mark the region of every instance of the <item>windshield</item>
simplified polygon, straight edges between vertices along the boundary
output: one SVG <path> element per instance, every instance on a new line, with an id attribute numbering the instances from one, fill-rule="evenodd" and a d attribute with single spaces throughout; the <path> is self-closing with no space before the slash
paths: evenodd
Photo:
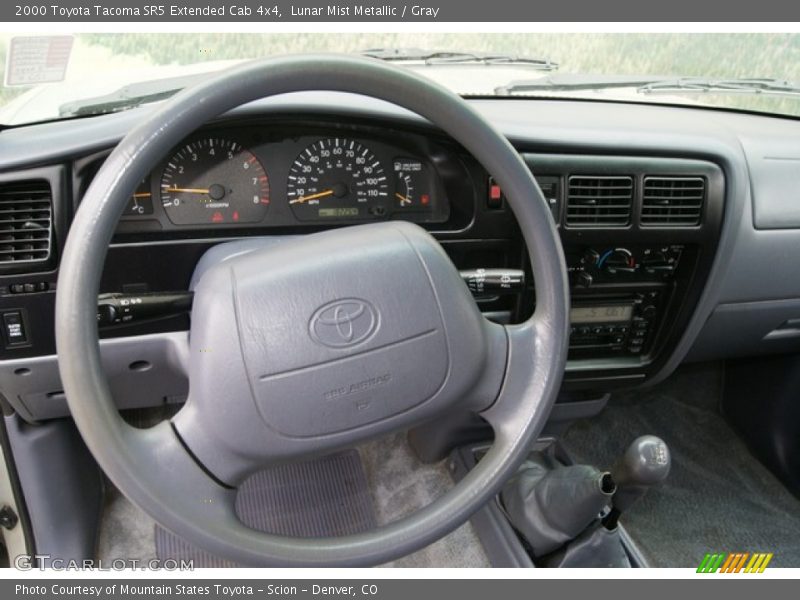
<path id="1" fill-rule="evenodd" d="M 0 92 L 0 124 L 12 125 L 116 111 L 162 100 L 183 87 L 246 59 L 297 52 L 339 52 L 364 54 L 413 68 L 464 96 L 514 95 L 580 98 L 616 101 L 703 105 L 800 117 L 800 34 L 455 34 L 412 33 L 383 34 L 170 34 L 77 34 L 73 36 L 17 36 L 0 34 L 0 68 L 4 68 L 4 84 Z"/>

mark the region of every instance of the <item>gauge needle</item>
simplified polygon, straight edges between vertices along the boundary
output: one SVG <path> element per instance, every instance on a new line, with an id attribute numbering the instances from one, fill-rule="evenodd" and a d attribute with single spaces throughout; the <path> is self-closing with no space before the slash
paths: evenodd
<path id="1" fill-rule="evenodd" d="M 324 197 L 335 194 L 333 189 L 329 189 L 324 191 L 306 196 L 296 198 L 289 201 L 289 204 L 303 203 L 304 202 Z"/>
<path id="2" fill-rule="evenodd" d="M 402 204 L 409 204 L 411 203 L 411 199 L 406 196 L 401 195 L 400 193 L 396 193 L 397 198 L 400 200 Z"/>
<path id="3" fill-rule="evenodd" d="M 165 188 L 166 192 L 191 193 L 200 194 L 208 194 L 210 189 L 194 188 L 179 188 L 174 186 Z"/>

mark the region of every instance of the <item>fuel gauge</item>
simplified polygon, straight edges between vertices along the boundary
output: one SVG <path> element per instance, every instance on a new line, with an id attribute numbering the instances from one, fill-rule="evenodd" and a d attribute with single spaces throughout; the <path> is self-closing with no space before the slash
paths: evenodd
<path id="1" fill-rule="evenodd" d="M 419 160 L 408 158 L 398 158 L 393 161 L 396 185 L 394 201 L 396 208 L 404 210 L 431 210 L 433 205 L 429 188 L 429 178 L 426 173 L 426 165 Z"/>

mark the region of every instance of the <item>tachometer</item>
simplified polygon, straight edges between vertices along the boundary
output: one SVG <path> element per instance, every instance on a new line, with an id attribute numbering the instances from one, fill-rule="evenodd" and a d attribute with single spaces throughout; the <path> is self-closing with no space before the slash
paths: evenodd
<path id="1" fill-rule="evenodd" d="M 169 159 L 161 177 L 160 188 L 161 201 L 168 217 L 175 225 L 253 223 L 262 221 L 269 205 L 269 180 L 264 168 L 254 154 L 235 142 L 217 137 L 203 137 L 187 143 Z"/>
<path id="2" fill-rule="evenodd" d="M 296 218 L 301 220 L 336 219 L 354 220 L 376 218 L 386 215 L 391 204 L 389 196 L 389 181 L 381 162 L 369 148 L 353 140 L 341 138 L 330 138 L 317 141 L 303 150 L 291 166 L 287 184 L 288 201 Z"/>

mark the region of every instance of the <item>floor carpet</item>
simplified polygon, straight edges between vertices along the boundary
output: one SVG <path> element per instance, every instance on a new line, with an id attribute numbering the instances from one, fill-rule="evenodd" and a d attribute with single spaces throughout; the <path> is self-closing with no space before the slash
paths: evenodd
<path id="1" fill-rule="evenodd" d="M 452 480 L 444 462 L 431 465 L 421 464 L 412 453 L 403 434 L 397 434 L 380 439 L 358 448 L 373 505 L 375 518 L 378 524 L 389 523 L 418 508 L 425 506 L 452 486 Z M 157 557 L 155 542 L 156 525 L 150 518 L 132 504 L 109 483 L 97 554 L 104 562 L 119 558 L 149 560 Z M 417 552 L 384 565 L 390 567 L 489 567 L 489 562 L 471 525 L 467 523 L 444 538 Z"/>

